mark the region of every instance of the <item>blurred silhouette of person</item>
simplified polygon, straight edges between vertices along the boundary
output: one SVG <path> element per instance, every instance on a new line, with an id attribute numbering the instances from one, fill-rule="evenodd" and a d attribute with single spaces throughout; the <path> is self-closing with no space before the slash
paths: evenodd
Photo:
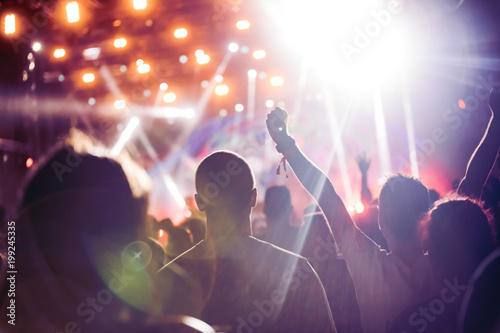
<path id="1" fill-rule="evenodd" d="M 266 190 L 263 210 L 266 218 L 267 228 L 263 240 L 282 248 L 296 253 L 301 251 L 296 246 L 297 237 L 299 228 L 290 225 L 290 221 L 293 213 L 293 207 L 291 201 L 290 191 L 284 186 L 272 186 Z"/>
<path id="2" fill-rule="evenodd" d="M 479 204 L 470 198 L 446 198 L 436 203 L 436 207 L 432 209 L 423 225 L 423 237 L 436 281 L 441 291 L 427 300 L 411 307 L 403 311 L 394 322 L 390 332 L 420 332 L 451 333 L 457 331 L 457 323 L 459 310 L 467 288 L 468 282 L 479 265 L 494 249 L 494 237 L 488 217 Z"/>
<path id="3" fill-rule="evenodd" d="M 316 273 L 305 258 L 293 254 L 251 236 L 251 210 L 256 205 L 257 195 L 253 174 L 247 162 L 240 156 L 232 152 L 218 151 L 203 159 L 197 169 L 195 177 L 196 194 L 195 199 L 200 210 L 207 214 L 207 238 L 168 264 L 158 272 L 159 290 L 162 295 L 163 313 L 168 315 L 183 314 L 199 318 L 211 325 L 230 326 L 233 332 L 325 332 L 336 331 L 323 287 Z"/>
<path id="4" fill-rule="evenodd" d="M 299 239 L 304 239 L 301 255 L 307 258 L 318 274 L 324 286 L 330 306 L 333 318 L 338 332 L 351 332 L 353 333 L 362 332 L 361 319 L 354 286 L 345 261 L 339 253 L 332 235 L 329 230 L 324 216 L 319 207 L 315 205 L 305 208 L 303 218 L 304 222 L 299 233 Z"/>
<path id="5" fill-rule="evenodd" d="M 14 328 L 21 332 L 49 332 L 69 330 L 75 331 L 108 332 L 127 322 L 126 318 L 142 318 L 140 311 L 149 312 L 153 299 L 153 281 L 145 269 L 149 262 L 147 245 L 139 240 L 145 239 L 145 223 L 147 207 L 147 198 L 150 181 L 145 171 L 133 163 L 131 159 L 123 155 L 115 159 L 110 158 L 103 148 L 95 147 L 86 136 L 78 132 L 73 132 L 70 138 L 53 148 L 33 171 L 26 188 L 16 224 L 16 314 L 18 319 Z M 127 249 L 139 249 L 133 256 Z"/>
<path id="6" fill-rule="evenodd" d="M 344 204 L 326 175 L 310 161 L 296 145 L 294 140 L 288 133 L 286 124 L 288 115 L 284 110 L 277 108 L 269 114 L 266 122 L 269 133 L 276 144 L 276 148 L 290 164 L 295 174 L 301 183 L 316 200 L 324 214 L 336 241 L 345 259 L 356 289 L 364 332 L 382 332 L 400 311 L 432 295 L 435 287 L 428 258 L 423 254 L 417 233 L 419 220 L 429 210 L 429 196 L 427 188 L 417 179 L 401 175 L 396 175 L 389 178 L 381 190 L 379 197 L 379 225 L 383 235 L 387 241 L 390 252 L 383 250 L 360 230 L 353 222 Z"/>
<path id="7" fill-rule="evenodd" d="M 169 262 L 192 247 L 193 245 L 189 231 L 183 228 L 179 227 L 173 227 L 166 230 L 168 237 L 168 242 L 166 248 L 167 263 Z"/>

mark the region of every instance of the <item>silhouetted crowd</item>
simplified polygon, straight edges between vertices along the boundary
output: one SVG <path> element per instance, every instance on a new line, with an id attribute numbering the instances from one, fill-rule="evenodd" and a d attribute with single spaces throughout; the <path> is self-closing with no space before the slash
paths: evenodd
<path id="1" fill-rule="evenodd" d="M 495 176 L 500 143 L 500 92 L 492 91 L 490 97 L 491 118 L 483 138 L 471 157 L 465 174 L 452 193 L 441 196 L 416 178 L 400 174 L 389 176 L 375 200 L 368 186 L 369 159 L 361 154 L 357 160 L 362 180 L 361 200 L 365 209 L 360 215 L 349 212 L 330 179 L 300 150 L 287 128 L 287 113 L 278 107 L 268 115 L 266 124 L 277 151 L 291 167 L 296 177 L 316 202 L 298 216 L 292 204 L 293 195 L 286 186 L 272 186 L 266 190 L 263 209 L 265 224 L 251 217 L 258 201 L 254 175 L 244 157 L 229 151 L 215 151 L 200 162 L 195 175 L 195 200 L 198 211 L 176 227 L 169 218 L 159 221 L 148 214 L 148 198 L 151 182 L 146 172 L 124 154 L 116 158 L 81 133 L 74 132 L 40 160 L 26 181 L 23 199 L 16 218 L 9 219 L 1 209 L 0 295 L 3 319 L 8 317 L 15 299 L 15 326 L 2 319 L 1 331 L 24 332 L 255 332 L 461 332 L 500 333 L 500 250 L 495 231 L 499 226 L 500 181 Z M 13 245 L 6 241 L 11 221 L 15 221 L 15 298 L 10 297 L 8 257 Z M 159 241 L 159 232 L 168 235 L 166 244 Z"/>

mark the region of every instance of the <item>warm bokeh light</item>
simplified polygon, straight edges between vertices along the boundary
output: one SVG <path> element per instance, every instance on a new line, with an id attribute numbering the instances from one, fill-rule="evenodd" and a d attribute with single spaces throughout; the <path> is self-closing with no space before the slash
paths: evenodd
<path id="1" fill-rule="evenodd" d="M 174 31 L 174 37 L 180 39 L 187 37 L 188 33 L 187 29 L 183 28 L 179 28 Z"/>
<path id="2" fill-rule="evenodd" d="M 136 61 L 136 65 L 139 66 L 144 64 L 144 60 L 142 59 L 137 59 Z"/>
<path id="3" fill-rule="evenodd" d="M 357 203 L 355 207 L 356 213 L 360 214 L 364 212 L 365 208 L 363 204 L 361 203 Z"/>
<path id="4" fill-rule="evenodd" d="M 460 99 L 458 102 L 458 106 L 462 109 L 464 110 L 466 109 L 466 105 L 464 101 L 465 100 Z"/>
<path id="5" fill-rule="evenodd" d="M 34 42 L 32 46 L 33 51 L 38 52 L 42 49 L 42 44 L 39 42 Z"/>
<path id="6" fill-rule="evenodd" d="M 66 53 L 65 49 L 61 48 L 57 49 L 56 49 L 53 54 L 55 58 L 61 58 L 65 56 L 66 54 Z"/>
<path id="7" fill-rule="evenodd" d="M 217 75 L 216 75 L 214 79 L 216 81 L 214 82 L 221 83 L 223 80 L 223 76 L 219 74 Z"/>
<path id="8" fill-rule="evenodd" d="M 126 104 L 125 100 L 116 100 L 114 103 L 114 108 L 118 110 L 120 109 L 124 109 L 126 105 Z"/>
<path id="9" fill-rule="evenodd" d="M 348 204 L 347 209 L 350 215 L 354 214 L 355 210 L 355 207 L 353 205 L 349 205 Z"/>
<path id="10" fill-rule="evenodd" d="M 68 23 L 75 23 L 79 21 L 80 19 L 79 6 L 78 2 L 74 1 L 69 3 L 66 6 L 67 19 Z"/>
<path id="11" fill-rule="evenodd" d="M 83 82 L 88 83 L 94 82 L 95 80 L 95 75 L 92 73 L 85 73 L 82 77 Z"/>
<path id="12" fill-rule="evenodd" d="M 202 55 L 197 58 L 197 62 L 200 64 L 206 64 L 210 62 L 210 56 L 206 54 L 204 54 Z"/>
<path id="13" fill-rule="evenodd" d="M 227 85 L 218 85 L 215 89 L 215 94 L 218 95 L 227 95 L 229 91 L 229 89 Z"/>
<path id="14" fill-rule="evenodd" d="M 195 51 L 195 55 L 196 57 L 200 57 L 204 55 L 205 54 L 203 50 L 199 49 Z"/>
<path id="15" fill-rule="evenodd" d="M 31 157 L 27 159 L 26 162 L 26 167 L 29 168 L 33 165 L 33 160 Z"/>
<path id="16" fill-rule="evenodd" d="M 255 78 L 257 75 L 257 71 L 254 69 L 250 69 L 247 73 L 248 77 L 253 78 Z"/>
<path id="17" fill-rule="evenodd" d="M 241 20 L 236 23 L 237 30 L 244 30 L 249 29 L 250 25 L 250 22 L 247 20 Z"/>
<path id="18" fill-rule="evenodd" d="M 275 104 L 273 100 L 267 100 L 265 103 L 266 107 L 269 108 L 273 108 Z"/>
<path id="19" fill-rule="evenodd" d="M 133 0 L 133 6 L 135 10 L 141 10 L 146 8 L 147 6 L 147 0 Z"/>
<path id="20" fill-rule="evenodd" d="M 97 60 L 99 57 L 101 53 L 101 49 L 98 47 L 91 47 L 93 48 L 88 48 L 83 51 L 83 56 L 85 60 Z"/>
<path id="21" fill-rule="evenodd" d="M 171 103 L 175 101 L 176 99 L 176 94 L 172 92 L 168 93 L 166 93 L 163 97 L 163 101 L 166 103 Z"/>
<path id="22" fill-rule="evenodd" d="M 127 44 L 127 40 L 124 38 L 118 38 L 114 40 L 114 47 L 117 48 L 122 48 L 126 46 Z"/>
<path id="23" fill-rule="evenodd" d="M 253 52 L 253 55 L 254 59 L 258 59 L 256 60 L 262 59 L 266 57 L 266 52 L 263 50 L 257 50 Z"/>
<path id="24" fill-rule="evenodd" d="M 168 84 L 164 82 L 160 84 L 160 90 L 162 91 L 166 91 L 168 88 Z"/>
<path id="25" fill-rule="evenodd" d="M 244 106 L 243 105 L 239 103 L 240 104 L 236 104 L 235 107 L 235 111 L 238 112 L 242 112 L 244 110 Z"/>
<path id="26" fill-rule="evenodd" d="M 179 58 L 179 62 L 183 64 L 187 63 L 188 59 L 189 58 L 185 55 L 181 55 Z"/>
<path id="27" fill-rule="evenodd" d="M 233 42 L 228 45 L 228 50 L 233 53 L 237 52 L 239 49 L 239 45 L 237 43 Z"/>
<path id="28" fill-rule="evenodd" d="M 273 76 L 275 77 L 271 77 L 270 82 L 271 85 L 276 87 L 278 86 L 282 86 L 284 84 L 284 80 L 282 76 Z"/>
<path id="29" fill-rule="evenodd" d="M 150 65 L 145 63 L 138 65 L 138 72 L 141 74 L 148 73 L 150 70 Z"/>
<path id="30" fill-rule="evenodd" d="M 6 35 L 13 34 L 15 33 L 16 29 L 16 18 L 15 14 L 8 14 L 10 15 L 6 15 L 4 21 L 4 31 Z"/>

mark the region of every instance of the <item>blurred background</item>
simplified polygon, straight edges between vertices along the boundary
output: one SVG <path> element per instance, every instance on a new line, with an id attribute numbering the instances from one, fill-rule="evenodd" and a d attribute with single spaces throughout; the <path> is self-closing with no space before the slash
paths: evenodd
<path id="1" fill-rule="evenodd" d="M 413 0 L 251 0 L 78 0 L 19 0 L 0 2 L 0 203 L 12 215 L 21 196 L 24 177 L 55 142 L 72 128 L 79 128 L 117 153 L 125 150 L 147 170 L 153 180 L 150 213 L 159 220 L 169 216 L 176 225 L 193 214 L 194 172 L 200 159 L 216 149 L 230 149 L 242 154 L 252 165 L 261 195 L 269 185 L 286 184 L 292 190 L 295 210 L 300 213 L 311 201 L 295 179 L 275 174 L 280 158 L 266 132 L 265 117 L 277 105 L 289 112 L 289 130 L 301 147 L 316 164 L 328 172 L 351 213 L 361 213 L 364 208 L 360 201 L 361 179 L 354 157 L 364 152 L 372 159 L 368 182 L 375 195 L 389 173 L 399 172 L 420 177 L 426 186 L 443 194 L 451 190 L 453 181 L 464 176 L 467 161 L 480 139 L 490 115 L 486 96 L 491 87 L 499 87 L 500 25 L 500 5 L 499 1 Z"/>

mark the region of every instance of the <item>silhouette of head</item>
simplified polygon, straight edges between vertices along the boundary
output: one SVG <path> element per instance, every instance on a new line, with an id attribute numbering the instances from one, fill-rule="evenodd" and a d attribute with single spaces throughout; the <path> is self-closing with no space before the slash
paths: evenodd
<path id="1" fill-rule="evenodd" d="M 436 206 L 429 214 L 423 225 L 424 242 L 426 247 L 437 279 L 442 281 L 445 277 L 462 277 L 466 283 L 479 263 L 494 249 L 494 238 L 487 214 L 483 210 L 480 204 L 468 198 L 460 198 L 446 199 L 437 202 Z"/>
<path id="2" fill-rule="evenodd" d="M 288 219 L 293 209 L 291 201 L 290 193 L 287 187 L 283 186 L 272 186 L 267 189 L 265 194 L 264 207 L 263 209 L 267 219 L 268 223 L 273 221 L 278 220 Z"/>
<path id="3" fill-rule="evenodd" d="M 420 219 L 425 215 L 429 208 L 429 193 L 427 188 L 417 179 L 404 175 L 398 174 L 390 177 L 386 182 L 381 190 L 379 197 L 379 226 L 388 242 L 417 243 L 417 232 Z"/>
<path id="4" fill-rule="evenodd" d="M 227 151 L 218 151 L 211 154 L 201 161 L 196 171 L 195 180 L 196 193 L 195 198 L 199 209 L 209 214 L 214 213 L 223 213 L 235 217 L 242 216 L 242 214 L 248 214 L 253 206 L 255 206 L 256 196 L 256 192 L 254 178 L 253 174 L 247 162 L 239 155 L 235 153 Z"/>

